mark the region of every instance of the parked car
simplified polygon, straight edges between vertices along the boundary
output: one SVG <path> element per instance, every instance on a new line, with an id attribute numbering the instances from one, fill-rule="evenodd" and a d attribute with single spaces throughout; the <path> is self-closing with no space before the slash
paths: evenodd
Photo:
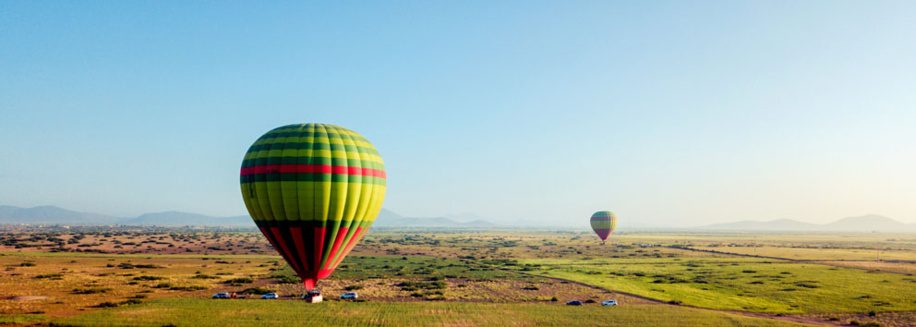
<path id="1" fill-rule="evenodd" d="M 230 299 L 231 297 L 231 295 L 229 293 L 225 292 L 221 292 L 216 294 L 215 294 L 211 297 L 214 299 Z"/>
<path id="2" fill-rule="evenodd" d="M 566 302 L 566 306 L 567 305 L 581 306 L 582 304 L 582 302 L 577 300 L 574 300 Z"/>
<path id="3" fill-rule="evenodd" d="M 600 305 L 605 306 L 617 306 L 618 304 L 616 300 L 607 300 L 600 303 L 602 304 Z"/>
<path id="4" fill-rule="evenodd" d="M 349 292 L 341 295 L 340 298 L 342 300 L 354 300 L 358 298 L 358 294 L 355 292 Z"/>
<path id="5" fill-rule="evenodd" d="M 271 293 L 262 294 L 261 299 L 278 299 L 278 294 L 276 293 L 271 292 Z"/>

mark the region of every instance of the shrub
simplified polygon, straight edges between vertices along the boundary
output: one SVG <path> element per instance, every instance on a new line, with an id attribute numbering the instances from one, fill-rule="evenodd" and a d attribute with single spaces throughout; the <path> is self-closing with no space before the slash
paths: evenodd
<path id="1" fill-rule="evenodd" d="M 83 289 L 77 288 L 72 290 L 73 294 L 93 294 L 106 293 L 113 290 L 114 289 L 108 288 L 91 288 Z"/>
<path id="2" fill-rule="evenodd" d="M 150 269 L 163 268 L 163 267 L 152 264 L 139 264 L 135 265 L 131 263 L 127 262 L 123 263 L 121 263 L 116 266 L 122 269 Z"/>
<path id="3" fill-rule="evenodd" d="M 360 290 L 364 288 L 363 285 L 351 285 L 345 287 L 345 290 L 350 291 L 356 290 Z"/>
<path id="4" fill-rule="evenodd" d="M 184 291 L 194 291 L 207 289 L 207 287 L 199 286 L 172 286 L 168 288 L 169 290 Z"/>
<path id="5" fill-rule="evenodd" d="M 106 302 L 108 301 L 104 302 L 103 302 L 95 306 L 95 307 L 100 308 L 111 308 L 118 307 L 119 305 L 119 304 L 111 302 Z"/>
<path id="6" fill-rule="evenodd" d="M 819 286 L 813 284 L 813 282 L 809 281 L 804 281 L 802 282 L 798 282 L 793 285 L 795 285 L 800 287 L 809 288 L 819 288 Z"/>
<path id="7" fill-rule="evenodd" d="M 37 279 L 60 279 L 62 276 L 62 274 L 58 274 L 60 273 L 56 274 L 48 274 L 38 275 L 33 278 Z"/>
<path id="8" fill-rule="evenodd" d="M 245 277 L 241 277 L 239 278 L 234 278 L 223 281 L 223 283 L 233 285 L 239 285 L 244 284 L 251 283 L 254 281 L 250 278 Z"/>
<path id="9" fill-rule="evenodd" d="M 33 262 L 23 262 L 19 264 L 21 265 L 19 266 L 24 267 L 33 267 L 37 265 Z"/>
<path id="10" fill-rule="evenodd" d="M 299 277 L 290 271 L 289 273 L 279 270 L 281 271 L 276 271 L 270 274 L 268 278 L 276 279 L 279 283 L 288 284 L 297 284 L 300 282 Z"/>
<path id="11" fill-rule="evenodd" d="M 241 293 L 254 294 L 261 295 L 273 292 L 272 290 L 258 287 L 259 288 L 248 288 L 240 292 Z"/>
<path id="12" fill-rule="evenodd" d="M 133 280 L 144 281 L 150 281 L 166 279 L 164 277 L 154 276 L 148 276 L 144 275 L 142 276 L 134 277 Z"/>

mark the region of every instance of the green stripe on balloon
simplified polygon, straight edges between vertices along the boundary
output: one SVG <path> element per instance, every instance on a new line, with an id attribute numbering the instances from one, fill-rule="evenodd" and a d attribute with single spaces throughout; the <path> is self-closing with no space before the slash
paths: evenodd
<path id="1" fill-rule="evenodd" d="M 243 159 L 242 168 L 257 166 L 259 161 L 267 165 L 294 164 L 309 164 L 312 160 L 313 156 L 264 156 L 260 158 L 255 158 Z M 324 157 L 330 160 L 332 166 L 341 166 L 380 169 L 384 169 L 384 164 L 379 162 L 360 159 L 340 158 Z"/>
<path id="2" fill-rule="evenodd" d="M 271 174 L 253 174 L 240 177 L 240 183 L 275 182 L 329 182 L 342 183 L 359 184 L 363 183 L 377 185 L 386 185 L 387 181 L 386 178 L 366 176 L 339 174 L 303 173 L 275 173 Z"/>

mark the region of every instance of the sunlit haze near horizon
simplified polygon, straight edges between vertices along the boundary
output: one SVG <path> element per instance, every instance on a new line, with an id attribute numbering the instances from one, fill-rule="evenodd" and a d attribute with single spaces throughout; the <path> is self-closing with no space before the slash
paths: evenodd
<path id="1" fill-rule="evenodd" d="M 388 185 L 384 207 L 405 216 L 426 217 L 471 213 L 489 220 L 523 226 L 524 222 L 587 225 L 590 214 L 603 209 L 617 213 L 621 227 L 683 227 L 744 220 L 792 219 L 821 224 L 851 216 L 877 214 L 916 224 L 916 8 L 913 1 L 467 1 L 284 2 L 0 1 L 0 205 L 27 207 L 46 205 L 119 216 L 174 210 L 221 216 L 247 214 L 239 189 L 239 168 L 247 148 L 267 130 L 287 124 L 313 122 L 340 125 L 362 134 L 378 148 L 387 167 Z"/>

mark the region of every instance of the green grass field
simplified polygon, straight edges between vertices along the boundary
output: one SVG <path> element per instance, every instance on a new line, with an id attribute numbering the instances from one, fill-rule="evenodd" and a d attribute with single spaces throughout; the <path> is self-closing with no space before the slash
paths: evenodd
<path id="1" fill-rule="evenodd" d="M 811 264 L 801 264 L 782 261 L 746 258 L 735 258 L 730 260 L 714 259 L 670 260 L 567 260 L 559 259 L 541 260 L 535 259 L 521 260 L 533 274 L 566 279 L 665 301 L 678 301 L 686 305 L 727 310 L 796 314 L 800 313 L 916 311 L 916 279 L 910 276 Z"/>
<path id="2" fill-rule="evenodd" d="M 54 326 L 242 326 L 264 325 L 285 326 L 530 326 L 804 326 L 798 324 L 695 309 L 657 305 L 636 305 L 621 307 L 603 307 L 595 305 L 576 307 L 559 304 L 532 304 L 450 303 L 427 302 L 411 303 L 371 303 L 327 302 L 319 304 L 309 304 L 299 301 L 225 300 L 193 299 L 163 299 L 139 305 L 95 312 L 53 321 Z"/>
<path id="3" fill-rule="evenodd" d="M 748 255 L 753 255 L 783 258 L 797 260 L 897 260 L 916 261 L 916 252 L 896 249 L 884 249 L 877 251 L 874 249 L 834 249 L 812 248 L 801 248 L 766 246 L 755 247 L 696 247 L 696 249 Z"/>
<path id="4" fill-rule="evenodd" d="M 35 323 L 49 319 L 50 317 L 46 315 L 38 314 L 31 315 L 0 315 L 0 325 L 22 325 L 26 324 Z"/>

